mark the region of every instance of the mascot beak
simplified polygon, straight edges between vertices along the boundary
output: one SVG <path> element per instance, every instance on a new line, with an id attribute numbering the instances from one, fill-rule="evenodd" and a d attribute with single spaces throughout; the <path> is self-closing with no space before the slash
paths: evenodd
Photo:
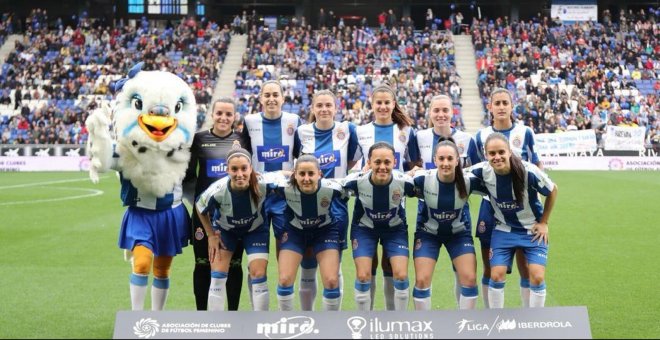
<path id="1" fill-rule="evenodd" d="M 152 139 L 157 142 L 160 142 L 166 139 L 177 127 L 177 120 L 173 117 L 169 116 L 169 110 L 166 106 L 160 105 L 156 105 L 149 110 L 149 113 L 140 115 L 138 118 L 138 123 L 141 129 Z"/>

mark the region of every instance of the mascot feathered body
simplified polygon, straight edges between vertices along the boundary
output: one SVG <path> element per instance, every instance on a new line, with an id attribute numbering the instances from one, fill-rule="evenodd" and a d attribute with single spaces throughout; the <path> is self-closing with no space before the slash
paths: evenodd
<path id="1" fill-rule="evenodd" d="M 129 78 L 118 81 L 114 86 L 118 92 L 113 114 L 106 108 L 97 109 L 86 121 L 89 134 L 89 147 L 91 160 L 90 177 L 94 182 L 98 182 L 98 174 L 113 168 L 119 172 L 121 181 L 121 197 L 124 205 L 128 207 L 123 219 L 119 239 L 119 247 L 132 252 L 133 271 L 130 279 L 131 297 L 133 310 L 139 310 L 143 308 L 149 274 L 153 263 L 152 310 L 161 310 L 165 305 L 169 284 L 169 269 L 173 256 L 180 254 L 188 242 L 190 227 L 189 216 L 182 202 L 182 183 L 190 157 L 190 149 L 196 126 L 196 105 L 194 96 L 189 86 L 181 79 L 172 73 L 159 71 L 141 71 L 141 63 L 129 71 Z M 114 140 L 109 128 L 110 124 L 115 136 Z"/>

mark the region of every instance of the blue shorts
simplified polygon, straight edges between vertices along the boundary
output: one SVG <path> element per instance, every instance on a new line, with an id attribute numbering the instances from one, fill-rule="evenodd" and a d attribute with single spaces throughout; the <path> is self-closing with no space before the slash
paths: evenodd
<path id="1" fill-rule="evenodd" d="M 340 250 L 339 233 L 339 226 L 336 224 L 331 224 L 321 228 L 317 228 L 302 230 L 285 224 L 284 231 L 279 239 L 280 241 L 280 250 L 289 250 L 304 255 L 305 249 L 312 247 L 315 256 L 319 253 L 325 250 L 332 249 Z"/>
<path id="2" fill-rule="evenodd" d="M 265 217 L 266 225 L 270 227 L 272 221 L 273 231 L 276 239 L 280 239 L 282 234 L 285 223 L 285 219 L 284 212 L 286 208 L 286 202 L 284 198 L 276 194 L 268 195 L 264 202 Z"/>
<path id="3" fill-rule="evenodd" d="M 239 243 L 242 243 L 248 257 L 248 261 L 256 256 L 262 258 L 268 258 L 270 236 L 268 224 L 264 224 L 251 231 L 247 228 L 229 230 L 221 229 L 215 229 L 220 231 L 221 245 L 222 249 L 233 252 L 235 252 Z"/>
<path id="4" fill-rule="evenodd" d="M 496 222 L 494 215 L 494 210 L 490 202 L 484 199 L 482 200 L 479 212 L 478 222 L 475 229 L 476 229 L 475 235 L 480 241 L 482 249 L 487 249 L 491 247 L 491 238 L 492 232 L 495 226 Z"/>
<path id="5" fill-rule="evenodd" d="M 409 256 L 408 237 L 407 229 L 405 225 L 397 227 L 383 228 L 372 228 L 356 225 L 352 225 L 351 230 L 351 237 L 353 252 L 353 258 L 362 257 L 367 257 L 371 258 L 375 255 L 377 246 L 379 241 L 383 246 L 383 251 L 386 255 L 388 259 L 394 256 Z"/>
<path id="6" fill-rule="evenodd" d="M 466 230 L 462 232 L 454 235 L 436 235 L 423 231 L 415 231 L 415 241 L 413 253 L 413 258 L 424 257 L 430 258 L 437 261 L 441 247 L 444 244 L 449 255 L 452 260 L 459 256 L 470 253 L 471 254 L 476 254 L 472 237 L 470 231 Z"/>
<path id="7" fill-rule="evenodd" d="M 349 221 L 348 204 L 348 198 L 336 200 L 336 206 L 341 212 L 339 216 L 336 216 L 339 235 L 338 238 L 340 246 L 340 251 L 347 249 L 347 241 Z"/>
<path id="8" fill-rule="evenodd" d="M 494 229 L 492 235 L 490 254 L 489 253 L 491 267 L 496 266 L 506 266 L 511 267 L 513 256 L 518 247 L 524 251 L 528 264 L 536 264 L 546 266 L 548 251 L 548 246 L 543 243 L 538 244 L 538 240 L 534 242 L 531 241 L 534 235 L 528 234 L 526 230 L 513 229 L 509 232 L 502 231 Z"/>
<path id="9" fill-rule="evenodd" d="M 182 248 L 187 246 L 189 242 L 191 225 L 190 217 L 184 205 L 182 204 L 176 207 L 164 210 L 153 210 L 136 207 L 128 207 L 123 217 L 120 231 L 118 244 L 121 249 L 133 250 L 135 246 L 142 245 L 150 249 L 155 256 L 174 256 L 182 253 Z"/>

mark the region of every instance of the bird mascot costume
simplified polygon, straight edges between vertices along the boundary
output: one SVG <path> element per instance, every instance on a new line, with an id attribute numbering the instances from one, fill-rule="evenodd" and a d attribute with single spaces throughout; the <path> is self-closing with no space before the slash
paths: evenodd
<path id="1" fill-rule="evenodd" d="M 121 79 L 115 83 L 116 101 L 113 112 L 107 107 L 97 109 L 85 120 L 89 132 L 90 178 L 94 183 L 98 182 L 99 174 L 111 169 L 118 170 L 121 186 L 121 198 L 127 209 L 122 220 L 118 246 L 124 250 L 133 265 L 130 277 L 130 295 L 133 310 L 142 310 L 146 294 L 149 274 L 153 267 L 153 276 L 151 292 L 152 310 L 162 310 L 166 302 L 169 288 L 169 273 L 173 257 L 181 252 L 188 242 L 190 230 L 190 219 L 182 200 L 182 183 L 190 157 L 190 148 L 196 128 L 196 102 L 190 87 L 181 79 L 172 73 L 160 71 L 142 71 L 142 62 L 130 70 L 127 78 Z"/>

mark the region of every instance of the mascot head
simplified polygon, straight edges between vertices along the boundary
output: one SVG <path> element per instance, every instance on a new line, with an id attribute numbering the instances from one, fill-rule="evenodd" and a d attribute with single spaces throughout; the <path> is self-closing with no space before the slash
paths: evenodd
<path id="1" fill-rule="evenodd" d="M 172 73 L 159 71 L 141 71 L 142 62 L 131 69 L 128 79 L 122 79 L 115 84 L 115 89 L 120 91 L 117 96 L 114 117 L 114 123 L 119 143 L 123 140 L 135 141 L 141 145 L 150 149 L 168 150 L 177 148 L 181 145 L 190 145 L 196 129 L 196 103 L 192 90 L 184 81 Z"/>
<path id="2" fill-rule="evenodd" d="M 119 156 L 119 165 L 125 177 L 131 181 L 138 189 L 151 192 L 159 197 L 174 189 L 175 185 L 180 183 L 184 176 L 190 156 L 189 148 L 191 144 L 196 130 L 197 110 L 194 95 L 187 83 L 173 73 L 158 71 L 141 71 L 142 62 L 129 70 L 129 77 L 115 82 L 114 91 L 121 91 L 117 94 L 114 115 L 114 127 L 117 140 L 117 152 Z"/>

